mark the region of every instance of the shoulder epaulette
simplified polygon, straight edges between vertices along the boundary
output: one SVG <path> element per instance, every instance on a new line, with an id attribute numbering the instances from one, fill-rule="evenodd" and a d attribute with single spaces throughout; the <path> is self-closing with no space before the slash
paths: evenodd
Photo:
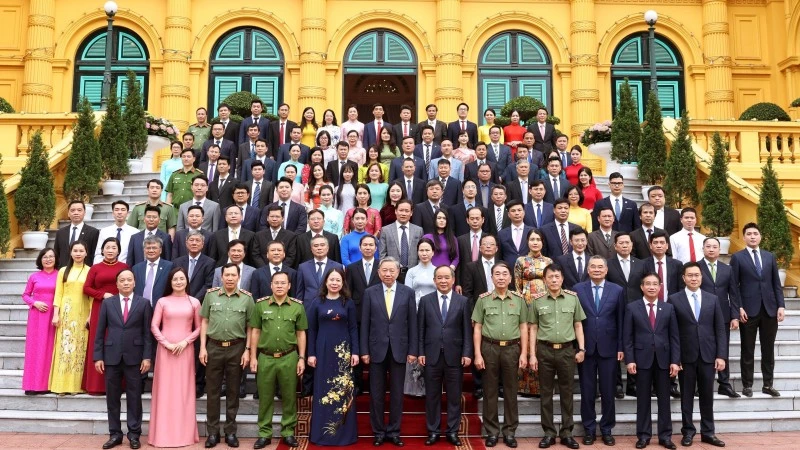
<path id="1" fill-rule="evenodd" d="M 577 293 L 573 291 L 565 289 L 562 289 L 563 292 L 576 296 L 577 296 Z"/>
<path id="2" fill-rule="evenodd" d="M 483 298 L 491 295 L 492 293 L 492 291 L 488 291 L 490 292 L 487 292 L 483 294 L 479 295 L 478 299 L 479 298 Z"/>
<path id="3" fill-rule="evenodd" d="M 256 300 L 256 303 L 264 301 L 269 299 L 270 297 L 271 296 L 267 296 L 260 298 Z"/>
<path id="4" fill-rule="evenodd" d="M 147 201 L 144 201 L 136 203 L 136 205 L 134 207 L 142 205 L 144 205 L 148 202 Z"/>
<path id="5" fill-rule="evenodd" d="M 538 299 L 543 297 L 547 295 L 547 293 L 545 292 L 540 292 L 532 295 L 532 299 Z"/>
<path id="6" fill-rule="evenodd" d="M 240 288 L 239 291 L 251 296 L 252 298 L 252 293 L 251 293 L 246 290 Z"/>
<path id="7" fill-rule="evenodd" d="M 213 287 L 207 290 L 209 291 L 206 292 L 215 292 L 221 290 L 221 287 Z"/>
<path id="8" fill-rule="evenodd" d="M 303 301 L 300 300 L 295 298 L 289 297 L 287 297 L 289 300 L 295 302 L 299 304 L 303 304 Z"/>

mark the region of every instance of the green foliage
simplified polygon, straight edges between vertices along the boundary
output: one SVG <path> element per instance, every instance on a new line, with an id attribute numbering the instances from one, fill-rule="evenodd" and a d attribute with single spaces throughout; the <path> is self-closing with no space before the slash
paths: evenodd
<path id="1" fill-rule="evenodd" d="M 112 86 L 108 98 L 106 114 L 103 119 L 101 125 L 101 132 L 99 138 L 99 146 L 101 154 L 101 161 L 103 176 L 104 179 L 119 180 L 130 173 L 128 162 L 128 158 L 129 154 L 126 143 L 126 134 L 127 130 L 123 121 L 121 109 L 116 93 L 116 86 Z"/>
<path id="2" fill-rule="evenodd" d="M 123 116 L 123 121 L 126 128 L 126 145 L 129 150 L 129 157 L 132 159 L 138 159 L 143 157 L 146 152 L 147 142 L 146 113 L 144 109 L 140 83 L 138 81 L 134 72 L 129 70 L 127 74 L 127 92 L 125 98 L 125 110 Z"/>
<path id="3" fill-rule="evenodd" d="M 495 118 L 495 125 L 499 126 L 502 128 L 511 124 L 511 117 L 497 116 Z"/>
<path id="4" fill-rule="evenodd" d="M 48 156 L 43 144 L 40 130 L 31 137 L 28 161 L 21 171 L 20 183 L 15 193 L 15 216 L 20 226 L 31 231 L 42 231 L 52 222 L 55 216 L 55 194 L 53 176 L 49 168 Z"/>
<path id="5" fill-rule="evenodd" d="M 761 247 L 774 253 L 778 264 L 782 268 L 787 269 L 793 256 L 794 251 L 789 223 L 782 198 L 782 194 L 777 175 L 772 166 L 772 156 L 762 168 L 761 196 L 757 210 L 757 220 L 761 229 L 762 238 Z"/>
<path id="6" fill-rule="evenodd" d="M 499 116 L 495 118 L 495 123 L 501 126 L 498 120 L 505 121 L 507 117 L 510 125 L 510 118 L 512 111 L 517 110 L 520 115 L 520 124 L 528 124 L 530 120 L 535 120 L 537 110 L 546 106 L 539 100 L 533 97 L 527 96 L 520 96 L 510 100 L 500 109 Z M 548 115 L 546 122 L 555 125 L 560 124 L 560 120 L 557 116 Z M 504 119 L 499 119 L 501 115 Z"/>
<path id="7" fill-rule="evenodd" d="M 783 121 L 790 121 L 791 119 L 787 112 L 782 109 L 781 107 L 774 103 L 767 102 L 763 102 L 752 105 L 744 111 L 739 118 L 739 120 L 749 120 L 770 121 L 774 120 Z"/>
<path id="8" fill-rule="evenodd" d="M 10 228 L 10 217 L 3 177 L 0 175 L 0 254 L 4 254 L 8 252 L 10 248 L 11 233 Z M 0 155 L 0 166 L 2 166 L 2 155 Z"/>
<path id="9" fill-rule="evenodd" d="M 15 111 L 11 104 L 5 99 L 1 97 L 0 98 L 0 112 L 5 113 L 15 113 Z"/>
<path id="10" fill-rule="evenodd" d="M 250 105 L 252 100 L 262 100 L 256 95 L 247 91 L 240 91 L 229 95 L 221 102 L 229 105 L 231 109 L 231 115 L 237 115 L 242 117 L 246 117 L 251 115 Z"/>
<path id="11" fill-rule="evenodd" d="M 798 98 L 791 102 L 790 106 L 793 107 L 800 107 L 800 97 L 798 97 Z"/>
<path id="12" fill-rule="evenodd" d="M 666 167 L 665 163 L 667 159 L 666 144 L 666 140 L 663 133 L 663 123 L 660 104 L 655 91 L 649 91 L 648 100 L 645 116 L 645 121 L 643 125 L 641 138 L 638 149 L 638 162 L 639 178 L 643 184 L 657 185 L 661 183 L 666 175 Z"/>
<path id="13" fill-rule="evenodd" d="M 728 143 L 723 141 L 717 131 L 713 136 L 712 143 L 713 154 L 709 177 L 700 196 L 700 202 L 703 206 L 701 217 L 702 225 L 712 230 L 714 237 L 728 237 L 733 230 L 734 219 L 730 188 L 727 181 L 728 175 Z"/>
<path id="14" fill-rule="evenodd" d="M 100 147 L 95 135 L 95 121 L 92 108 L 87 98 L 83 97 L 78 109 L 79 114 L 78 122 L 73 131 L 72 149 L 68 158 L 65 179 L 63 189 L 66 200 L 80 199 L 85 202 L 89 201 L 91 196 L 97 193 L 99 182 L 102 176 L 102 171 Z"/>
<path id="15" fill-rule="evenodd" d="M 672 145 L 666 165 L 666 175 L 663 187 L 666 193 L 666 200 L 669 205 L 678 208 L 697 204 L 698 200 L 695 159 L 691 139 L 689 135 L 689 122 L 688 113 L 684 109 L 677 127 L 678 134 Z"/>
<path id="16" fill-rule="evenodd" d="M 616 113 L 612 123 L 611 128 L 614 130 L 611 137 L 612 148 L 610 157 L 614 160 L 621 163 L 632 163 L 638 161 L 638 152 L 642 131 L 639 122 L 637 109 L 633 99 L 632 93 L 627 78 L 620 88 L 619 93 L 619 101 Z"/>

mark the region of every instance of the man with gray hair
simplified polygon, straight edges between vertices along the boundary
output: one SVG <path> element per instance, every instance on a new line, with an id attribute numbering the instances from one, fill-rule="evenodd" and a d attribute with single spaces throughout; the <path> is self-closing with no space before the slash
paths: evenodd
<path id="1" fill-rule="evenodd" d="M 162 253 L 163 243 L 160 237 L 153 235 L 144 238 L 143 243 L 145 260 L 133 266 L 132 270 L 136 281 L 135 294 L 140 295 L 150 300 L 151 306 L 155 307 L 156 303 L 162 296 L 167 283 L 168 274 L 173 267 L 172 263 L 162 258 Z"/>

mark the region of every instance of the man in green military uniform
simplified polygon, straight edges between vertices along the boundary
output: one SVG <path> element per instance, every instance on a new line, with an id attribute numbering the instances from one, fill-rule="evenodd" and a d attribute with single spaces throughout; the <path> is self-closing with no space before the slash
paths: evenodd
<path id="1" fill-rule="evenodd" d="M 563 278 L 563 270 L 558 264 L 551 264 L 544 268 L 545 285 L 548 291 L 534 296 L 530 306 L 531 344 L 530 366 L 539 375 L 541 402 L 541 421 L 545 434 L 539 444 L 539 448 L 547 448 L 555 444 L 556 431 L 553 421 L 553 399 L 555 378 L 558 377 L 562 422 L 559 434 L 561 444 L 573 449 L 580 448 L 572 435 L 574 423 L 573 416 L 573 387 L 576 364 L 583 362 L 585 349 L 582 322 L 586 317 L 576 293 L 562 288 Z M 577 340 L 577 349 L 573 346 Z"/>
<path id="2" fill-rule="evenodd" d="M 202 148 L 203 143 L 209 138 L 211 131 L 211 126 L 208 121 L 207 112 L 206 108 L 201 107 L 196 110 L 196 115 L 197 123 L 193 124 L 188 127 L 187 132 L 191 133 L 194 138 L 192 147 L 195 151 L 199 152 Z"/>
<path id="3" fill-rule="evenodd" d="M 145 229 L 145 223 L 144 219 L 146 206 L 150 205 L 159 207 L 160 211 L 160 221 L 158 227 L 161 231 L 169 234 L 171 238 L 174 238 L 175 230 L 177 223 L 177 209 L 167 203 L 160 201 L 163 185 L 159 179 L 152 179 L 147 183 L 148 200 L 138 204 L 133 208 L 127 219 L 127 224 L 137 228 L 141 231 Z"/>
<path id="4" fill-rule="evenodd" d="M 240 381 L 243 368 L 250 363 L 250 348 L 248 320 L 254 308 L 254 302 L 249 292 L 237 288 L 240 275 L 238 265 L 229 262 L 222 267 L 223 288 L 212 288 L 205 295 L 200 313 L 202 319 L 201 324 L 199 360 L 206 368 L 207 404 L 207 438 L 205 448 L 212 448 L 220 442 L 219 420 L 220 414 L 220 398 L 223 376 L 227 379 L 226 405 L 225 442 L 231 447 L 238 447 L 236 416 L 238 411 Z"/>
<path id="5" fill-rule="evenodd" d="M 273 295 L 258 299 L 249 321 L 250 330 L 250 341 L 255 344 L 250 350 L 250 371 L 257 373 L 257 385 L 259 396 L 259 411 L 258 415 L 259 437 L 254 445 L 254 449 L 261 449 L 269 444 L 273 434 L 272 423 L 276 382 L 280 386 L 282 402 L 281 433 L 285 444 L 290 447 L 297 447 L 298 443 L 294 435 L 297 417 L 296 389 L 298 377 L 303 375 L 305 367 L 306 333 L 308 326 L 305 310 L 301 302 L 287 296 L 291 287 L 289 273 L 280 271 L 272 275 L 271 284 Z"/>
<path id="6" fill-rule="evenodd" d="M 183 203 L 192 199 L 193 193 L 191 188 L 193 179 L 198 176 L 203 174 L 203 172 L 194 167 L 195 157 L 194 151 L 190 149 L 185 149 L 181 152 L 182 168 L 172 173 L 166 187 L 167 193 L 167 203 L 171 204 L 177 209 Z"/>
<path id="7" fill-rule="evenodd" d="M 498 436 L 501 430 L 498 415 L 498 385 L 501 378 L 504 386 L 504 422 L 502 430 L 504 443 L 511 448 L 518 447 L 514 434 L 519 423 L 517 404 L 518 378 L 518 369 L 524 369 L 527 365 L 528 343 L 528 309 L 524 299 L 514 292 L 507 290 L 511 280 L 511 270 L 506 262 L 501 261 L 492 266 L 491 273 L 494 290 L 480 296 L 477 300 L 472 314 L 475 361 L 476 368 L 483 371 L 484 406 L 483 413 L 484 425 L 487 431 L 486 446 L 493 447 L 497 444 Z"/>

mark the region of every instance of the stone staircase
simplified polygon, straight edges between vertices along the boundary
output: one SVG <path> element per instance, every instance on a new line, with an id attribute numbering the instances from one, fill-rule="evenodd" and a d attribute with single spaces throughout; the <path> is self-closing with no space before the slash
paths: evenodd
<path id="1" fill-rule="evenodd" d="M 54 395 L 26 396 L 20 388 L 24 358 L 24 346 L 28 308 L 21 299 L 28 275 L 34 271 L 36 251 L 16 249 L 14 259 L 0 261 L 0 432 L 13 432 L 107 434 L 105 397 L 82 395 L 59 397 Z M 788 298 L 786 321 L 780 325 L 776 343 L 775 387 L 783 393 L 781 398 L 772 398 L 760 393 L 760 373 L 756 373 L 754 398 L 730 399 L 721 395 L 715 398 L 715 413 L 717 432 L 722 433 L 800 430 L 800 323 L 800 298 Z M 146 181 L 158 175 L 147 173 L 128 176 L 124 193 L 118 197 L 97 196 L 93 199 L 95 214 L 88 224 L 100 228 L 111 224 L 110 203 L 119 198 L 134 204 L 145 200 Z M 539 399 L 519 398 L 520 426 L 517 436 L 541 436 Z M 241 401 L 238 419 L 240 425 L 239 436 L 256 437 L 258 402 L 249 395 Z M 634 434 L 636 406 L 635 398 L 627 397 L 617 401 L 617 421 L 616 434 Z M 739 333 L 733 332 L 731 346 L 731 376 L 735 389 L 741 392 Z M 626 181 L 625 195 L 642 203 L 640 184 L 634 181 Z M 197 419 L 203 434 L 206 408 L 205 396 L 197 401 Z M 672 410 L 676 433 L 680 428 L 680 401 L 672 400 Z M 150 394 L 146 394 L 144 401 L 144 428 L 147 433 L 150 408 Z M 581 434 L 578 394 L 576 394 L 575 412 L 576 434 Z M 597 187 L 608 196 L 608 179 L 596 176 Z M 281 405 L 278 400 L 273 423 L 278 433 Z M 255 392 L 254 378 L 250 375 L 247 392 Z M 560 420 L 560 404 L 556 395 L 556 421 Z M 699 408 L 695 404 L 695 420 L 699 422 Z M 760 360 L 758 345 L 756 351 L 756 368 Z M 369 435 L 369 429 L 359 429 L 361 435 Z M 51 246 L 56 230 L 50 230 Z M 576 375 L 575 391 L 579 392 Z M 358 414 L 369 414 L 365 409 Z"/>

